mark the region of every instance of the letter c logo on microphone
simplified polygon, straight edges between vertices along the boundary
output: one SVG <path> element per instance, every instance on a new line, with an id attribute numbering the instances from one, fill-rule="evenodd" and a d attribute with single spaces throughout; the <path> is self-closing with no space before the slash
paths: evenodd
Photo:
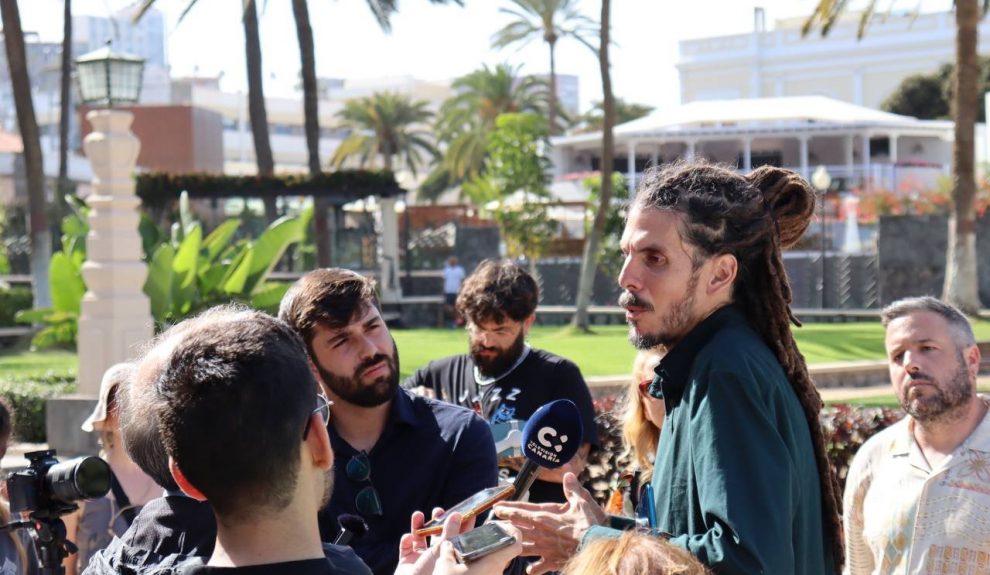
<path id="1" fill-rule="evenodd" d="M 537 434 L 537 438 L 540 444 L 547 448 L 552 448 L 558 453 L 562 451 L 563 445 L 567 443 L 568 439 L 566 435 L 559 436 L 559 443 L 551 442 L 549 438 L 557 438 L 557 431 L 550 427 L 542 427 Z"/>

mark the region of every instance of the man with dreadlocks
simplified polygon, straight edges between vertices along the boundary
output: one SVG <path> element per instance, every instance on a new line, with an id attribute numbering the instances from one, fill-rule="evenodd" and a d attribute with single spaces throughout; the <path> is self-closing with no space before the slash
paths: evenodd
<path id="1" fill-rule="evenodd" d="M 645 173 L 629 212 L 621 243 L 625 261 L 619 280 L 632 343 L 641 350 L 663 345 L 669 350 L 658 366 L 648 392 L 665 402 L 666 414 L 652 480 L 659 534 L 689 550 L 716 573 L 835 574 L 843 560 L 838 489 L 826 455 L 818 414 L 822 404 L 791 334 L 790 290 L 780 252 L 800 239 L 814 212 L 814 190 L 795 173 L 766 166 L 745 177 L 717 165 L 680 163 Z M 541 556 L 531 573 L 557 569 L 584 539 L 612 535 L 633 525 L 605 515 L 572 475 L 564 478 L 566 505 L 503 504 L 495 509 L 498 516 L 513 521 L 524 534 L 524 554 Z"/>

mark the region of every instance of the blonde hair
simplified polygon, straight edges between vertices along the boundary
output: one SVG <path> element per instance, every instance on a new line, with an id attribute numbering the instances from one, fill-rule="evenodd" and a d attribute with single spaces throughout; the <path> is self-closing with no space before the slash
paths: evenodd
<path id="1" fill-rule="evenodd" d="M 567 563 L 561 571 L 562 575 L 639 575 L 643 574 L 660 575 L 706 575 L 710 572 L 689 552 L 655 536 L 630 531 L 617 538 L 604 538 L 592 541 Z"/>
<path id="2" fill-rule="evenodd" d="M 652 379 L 652 370 L 663 354 L 659 348 L 639 351 L 634 361 L 630 385 L 627 390 L 625 407 L 623 415 L 622 426 L 623 435 L 627 449 L 627 454 L 631 453 L 640 469 L 647 475 L 652 472 L 653 462 L 651 458 L 655 455 L 659 443 L 660 429 L 647 418 L 639 392 L 638 387 L 641 380 Z"/>

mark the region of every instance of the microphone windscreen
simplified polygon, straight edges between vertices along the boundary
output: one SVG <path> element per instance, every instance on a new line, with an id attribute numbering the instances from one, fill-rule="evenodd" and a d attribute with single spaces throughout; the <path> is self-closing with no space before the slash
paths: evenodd
<path id="1" fill-rule="evenodd" d="M 522 434 L 522 449 L 525 457 L 544 468 L 558 468 L 570 461 L 580 448 L 583 438 L 583 427 L 579 410 L 571 400 L 560 399 L 541 406 L 527 421 Z"/>

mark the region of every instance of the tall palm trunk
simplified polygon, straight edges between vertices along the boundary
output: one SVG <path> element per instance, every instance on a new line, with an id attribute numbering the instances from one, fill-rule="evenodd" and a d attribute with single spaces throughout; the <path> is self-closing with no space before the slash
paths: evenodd
<path id="1" fill-rule="evenodd" d="M 590 331 L 588 312 L 598 263 L 599 247 L 611 201 L 613 184 L 612 180 L 614 149 L 613 129 L 615 122 L 615 103 L 611 83 L 609 58 L 608 53 L 610 30 L 610 0 L 602 0 L 600 31 L 599 61 L 603 92 L 603 118 L 602 141 L 601 184 L 599 204 L 591 230 L 585 243 L 576 301 L 576 310 L 571 324 L 577 329 L 584 331 Z"/>
<path id="2" fill-rule="evenodd" d="M 258 175 L 267 176 L 274 174 L 274 164 L 270 141 L 263 85 L 261 53 L 257 12 L 255 0 L 244 0 L 243 24 L 245 36 L 248 83 L 249 113 L 256 158 Z M 265 196 L 264 201 L 266 218 L 270 223 L 277 218 L 276 198 Z"/>
<path id="3" fill-rule="evenodd" d="M 968 313 L 975 313 L 980 307 L 978 284 L 976 249 L 974 130 L 979 102 L 978 81 L 980 71 L 977 53 L 977 28 L 980 17 L 978 0 L 955 0 L 955 14 L 957 26 L 956 45 L 956 65 L 953 79 L 954 89 L 953 114 L 955 122 L 955 133 L 953 153 L 953 203 L 949 221 L 949 244 L 943 298 Z"/>
<path id="4" fill-rule="evenodd" d="M 311 175 L 321 174 L 321 166 L 319 152 L 319 136 L 318 93 L 315 65 L 315 51 L 313 34 L 309 16 L 307 0 L 292 0 L 301 60 L 301 70 L 304 101 L 304 126 L 308 155 L 308 166 Z M 330 246 L 327 220 L 328 200 L 322 196 L 315 196 L 314 201 L 314 238 L 316 246 L 316 261 L 318 267 L 330 267 Z"/>
<path id="5" fill-rule="evenodd" d="M 549 47 L 550 59 L 549 92 L 550 90 L 548 105 L 548 116 L 549 128 L 547 133 L 552 136 L 557 133 L 557 111 L 558 105 L 557 82 L 555 63 L 555 48 L 556 38 L 548 39 L 547 41 Z"/>
<path id="6" fill-rule="evenodd" d="M 69 127 L 71 117 L 70 104 L 71 96 L 70 92 L 71 84 L 72 58 L 72 17 L 71 0 L 63 0 L 64 15 L 60 83 L 60 112 L 59 135 L 59 168 L 57 190 L 54 200 L 55 209 L 54 214 L 56 221 L 60 221 L 63 210 L 65 196 L 71 191 L 68 176 Z"/>
<path id="7" fill-rule="evenodd" d="M 29 208 L 29 226 L 31 253 L 30 261 L 33 284 L 34 308 L 45 308 L 51 306 L 48 272 L 51 249 L 51 237 L 48 226 L 42 154 L 39 131 L 31 95 L 31 86 L 27 68 L 26 51 L 17 0 L 0 0 L 0 17 L 3 25 L 5 45 L 19 128 L 23 144 L 23 152 L 26 168 Z"/>

